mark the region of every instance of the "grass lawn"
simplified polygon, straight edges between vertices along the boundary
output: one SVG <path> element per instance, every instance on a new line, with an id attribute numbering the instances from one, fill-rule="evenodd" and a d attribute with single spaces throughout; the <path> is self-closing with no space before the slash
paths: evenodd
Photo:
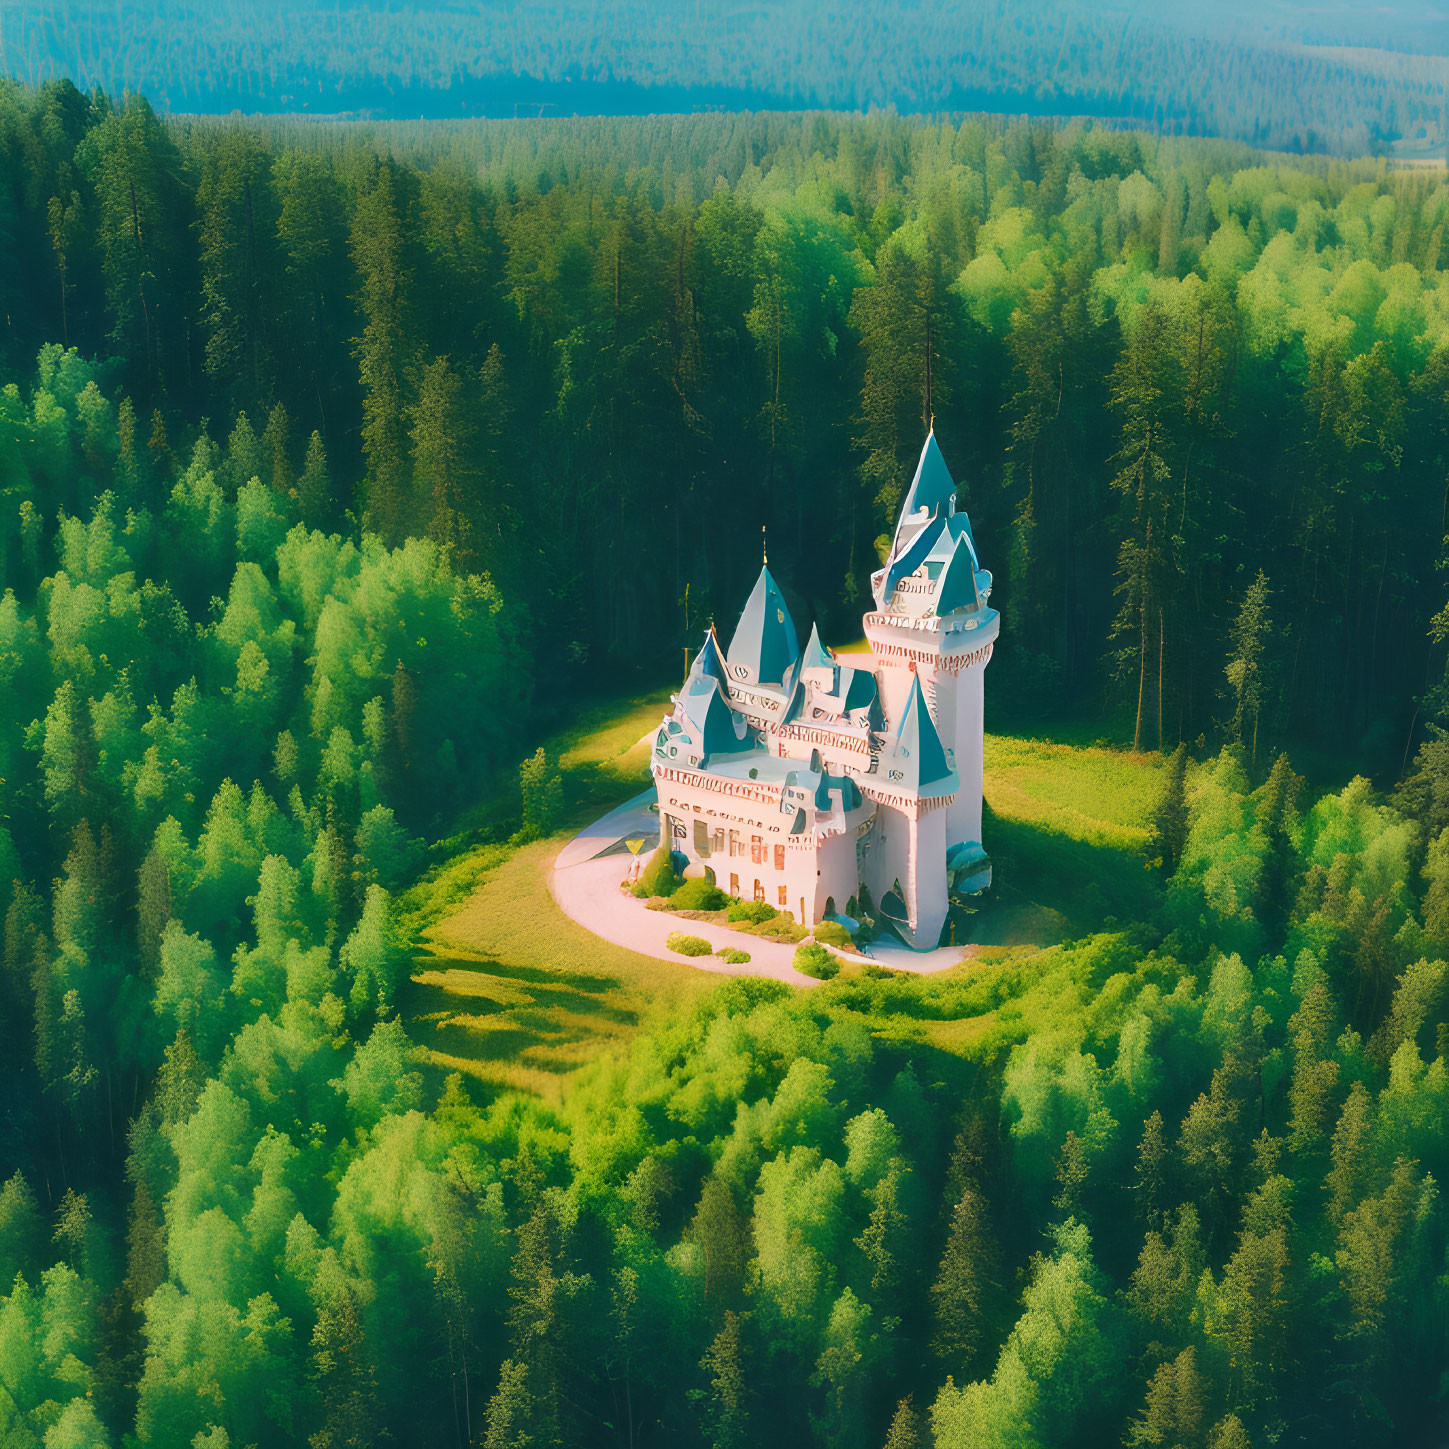
<path id="1" fill-rule="evenodd" d="M 1142 854 L 1162 785 L 1163 756 L 999 735 L 986 736 L 983 835 L 993 862 L 993 886 L 974 921 L 973 938 L 983 943 L 1045 945 L 1138 919 L 1148 914 L 1161 879 L 1146 868 Z"/>
<path id="2" fill-rule="evenodd" d="M 682 1009 L 719 984 L 719 978 L 676 964 L 637 955 L 600 939 L 564 916 L 548 893 L 547 866 L 567 834 L 529 844 L 471 874 L 471 892 L 462 906 L 426 929 L 410 988 L 403 996 L 404 1020 L 425 1064 L 440 1072 L 458 1071 L 491 1088 L 522 1088 L 557 1101 L 568 1073 L 608 1047 L 619 1045 L 657 1016 Z"/>
<path id="3" fill-rule="evenodd" d="M 462 845 L 399 900 L 400 925 L 417 944 L 412 981 L 402 998 L 403 1016 L 425 1066 L 435 1074 L 459 1071 L 484 1091 L 523 1089 L 557 1101 L 573 1070 L 667 1014 L 683 1010 L 720 981 L 687 965 L 646 958 L 601 940 L 563 915 L 547 890 L 547 863 L 574 831 L 648 784 L 648 738 L 669 705 L 666 691 L 588 711 L 569 729 L 544 743 L 562 770 L 568 825 L 552 838 L 518 846 L 506 843 Z M 1139 918 L 1149 910 L 1158 877 L 1144 868 L 1141 853 L 1160 788 L 1161 758 L 1092 745 L 991 734 L 986 742 L 986 843 L 994 861 L 995 883 L 970 924 L 972 940 L 1016 954 Z M 504 798 L 479 807 L 466 824 L 505 830 L 518 802 Z M 952 1023 L 933 1044 L 948 1049 L 980 1027 Z M 914 1024 L 907 1035 L 931 1041 L 934 1033 Z"/>
<path id="4" fill-rule="evenodd" d="M 456 1070 L 486 1089 L 524 1089 L 556 1101 L 570 1072 L 602 1051 L 621 1044 L 658 1015 L 683 1008 L 718 984 L 718 977 L 614 947 L 566 918 L 547 889 L 548 863 L 575 830 L 648 784 L 648 739 L 668 708 L 668 690 L 613 707 L 591 709 L 571 728 L 544 743 L 562 771 L 569 824 L 553 837 L 524 845 L 484 844 L 467 849 L 433 870 L 400 900 L 400 926 L 418 943 L 410 986 L 401 999 L 404 1020 L 426 1067 L 441 1075 Z M 514 806 L 492 801 L 474 820 Z"/>

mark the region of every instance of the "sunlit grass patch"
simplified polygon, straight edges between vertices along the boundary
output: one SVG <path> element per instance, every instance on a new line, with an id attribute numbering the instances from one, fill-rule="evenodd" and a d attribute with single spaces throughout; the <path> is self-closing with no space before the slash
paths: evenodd
<path id="1" fill-rule="evenodd" d="M 1029 822 L 1085 842 L 1133 851 L 1140 850 L 1150 833 L 1153 812 L 1160 794 L 1165 757 L 989 734 L 985 748 L 985 796 L 997 818 Z"/>
<path id="2" fill-rule="evenodd" d="M 465 902 L 431 914 L 425 901 L 413 902 L 416 917 L 435 921 L 425 929 L 412 981 L 403 998 L 404 1018 L 424 1062 L 442 1073 L 457 1070 L 491 1087 L 526 1089 L 558 1101 L 570 1073 L 602 1052 L 613 1050 L 672 1011 L 682 1010 L 716 983 L 690 967 L 641 956 L 603 940 L 564 916 L 547 889 L 547 867 L 565 838 L 560 836 L 523 846 L 501 860 L 486 847 L 474 854 L 488 855 Z M 456 880 L 450 871 L 435 884 L 446 892 Z M 456 868 L 467 874 L 466 858 Z"/>

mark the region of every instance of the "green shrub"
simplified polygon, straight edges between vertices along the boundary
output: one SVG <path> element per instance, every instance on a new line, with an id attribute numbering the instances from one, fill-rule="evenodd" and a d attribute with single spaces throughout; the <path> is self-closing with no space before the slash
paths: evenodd
<path id="1" fill-rule="evenodd" d="M 841 962 L 823 946 L 813 942 L 808 942 L 800 945 L 794 954 L 793 963 L 796 970 L 806 975 L 823 981 L 832 979 L 839 973 Z"/>
<path id="2" fill-rule="evenodd" d="M 801 926 L 789 914 L 781 913 L 772 919 L 757 923 L 746 921 L 739 922 L 735 927 L 739 932 L 767 939 L 795 943 L 805 939 L 809 932 Z"/>
<path id="3" fill-rule="evenodd" d="M 727 964 L 734 965 L 740 965 L 747 964 L 751 959 L 749 952 L 729 948 L 722 948 L 715 953 Z"/>
<path id="4" fill-rule="evenodd" d="M 643 898 L 655 896 L 672 897 L 679 888 L 681 883 L 673 864 L 673 854 L 666 843 L 661 843 L 642 873 L 639 881 L 631 888 L 634 895 Z"/>
<path id="5" fill-rule="evenodd" d="M 816 940 L 828 945 L 843 949 L 851 948 L 853 939 L 849 931 L 840 923 L 827 920 L 821 922 L 814 927 L 813 934 Z"/>
<path id="6" fill-rule="evenodd" d="M 703 877 L 686 880 L 671 896 L 671 907 L 676 910 L 716 911 L 724 907 L 728 899 L 727 894 Z"/>
<path id="7" fill-rule="evenodd" d="M 684 933 L 676 932 L 670 934 L 666 942 L 667 947 L 679 954 L 690 957 L 711 955 L 714 951 L 710 944 L 702 938 Z"/>
<path id="8" fill-rule="evenodd" d="M 762 901 L 735 901 L 729 908 L 729 921 L 744 921 L 759 924 L 773 919 L 780 914 L 775 908 Z"/>

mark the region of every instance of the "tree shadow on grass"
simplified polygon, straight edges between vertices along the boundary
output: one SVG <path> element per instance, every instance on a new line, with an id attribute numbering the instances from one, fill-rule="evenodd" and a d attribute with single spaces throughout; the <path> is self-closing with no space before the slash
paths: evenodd
<path id="1" fill-rule="evenodd" d="M 442 940 L 436 953 L 418 955 L 414 964 L 415 971 L 475 971 L 481 976 L 490 976 L 512 981 L 523 982 L 549 990 L 568 989 L 584 994 L 614 992 L 625 986 L 622 978 L 605 974 L 551 969 L 502 961 L 486 953 L 464 947 L 454 947 Z"/>
<path id="2" fill-rule="evenodd" d="M 994 816 L 988 807 L 984 810 L 983 833 L 993 865 L 993 881 L 970 925 L 972 940 L 981 944 L 1024 944 L 1045 945 L 1153 919 L 1160 907 L 1163 895 L 1161 878 L 1138 853 L 1076 839 L 1046 826 Z"/>

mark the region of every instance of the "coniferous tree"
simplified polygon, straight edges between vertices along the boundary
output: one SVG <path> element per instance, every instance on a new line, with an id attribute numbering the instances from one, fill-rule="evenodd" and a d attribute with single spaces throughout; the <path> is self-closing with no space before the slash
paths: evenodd
<path id="1" fill-rule="evenodd" d="M 742 1449 L 749 1441 L 750 1424 L 748 1379 L 745 1367 L 742 1330 L 744 1322 L 742 1315 L 732 1310 L 726 1310 L 723 1324 L 711 1343 L 699 1365 L 707 1377 L 707 1387 L 700 1395 L 706 1434 L 713 1449 Z"/>
<path id="2" fill-rule="evenodd" d="M 1263 655 L 1272 628 L 1268 602 L 1270 593 L 1265 573 L 1260 571 L 1244 596 L 1232 629 L 1232 652 L 1225 669 L 1233 705 L 1232 716 L 1228 726 L 1231 737 L 1249 749 L 1251 762 L 1256 765 L 1259 729 L 1264 700 Z"/>
<path id="3" fill-rule="evenodd" d="M 364 328 L 353 344 L 363 393 L 362 446 L 368 469 L 367 500 L 369 523 L 391 544 L 403 535 L 407 500 L 403 376 L 406 359 L 404 334 L 406 277 L 402 254 L 402 230 L 396 202 L 393 167 L 382 162 L 360 192 L 351 232 L 351 250 L 360 285 L 355 299 Z"/>
<path id="4" fill-rule="evenodd" d="M 1161 866 L 1165 874 L 1172 875 L 1181 859 L 1189 828 L 1189 812 L 1186 787 L 1186 777 L 1188 758 L 1185 744 L 1179 744 L 1167 762 L 1162 792 L 1153 819 L 1152 834 L 1148 848 L 1148 859 Z"/>
<path id="5" fill-rule="evenodd" d="M 978 1192 L 968 1187 L 953 1208 L 945 1251 L 930 1291 L 935 1319 L 931 1345 L 938 1356 L 963 1370 L 971 1363 L 981 1342 L 982 1316 L 992 1272 L 993 1252 L 984 1204 Z"/>
<path id="6" fill-rule="evenodd" d="M 1142 308 L 1112 376 L 1111 407 L 1123 418 L 1111 486 L 1122 498 L 1122 538 L 1117 557 L 1116 593 L 1121 602 L 1112 630 L 1112 639 L 1124 641 L 1118 662 L 1136 664 L 1134 749 L 1141 749 L 1151 724 L 1152 702 L 1149 660 L 1156 666 L 1156 743 L 1162 745 L 1161 687 L 1166 643 L 1165 602 L 1170 583 L 1171 555 L 1170 493 L 1173 445 L 1166 396 L 1170 353 L 1173 346 L 1172 321 L 1160 306 L 1150 302 Z"/>

